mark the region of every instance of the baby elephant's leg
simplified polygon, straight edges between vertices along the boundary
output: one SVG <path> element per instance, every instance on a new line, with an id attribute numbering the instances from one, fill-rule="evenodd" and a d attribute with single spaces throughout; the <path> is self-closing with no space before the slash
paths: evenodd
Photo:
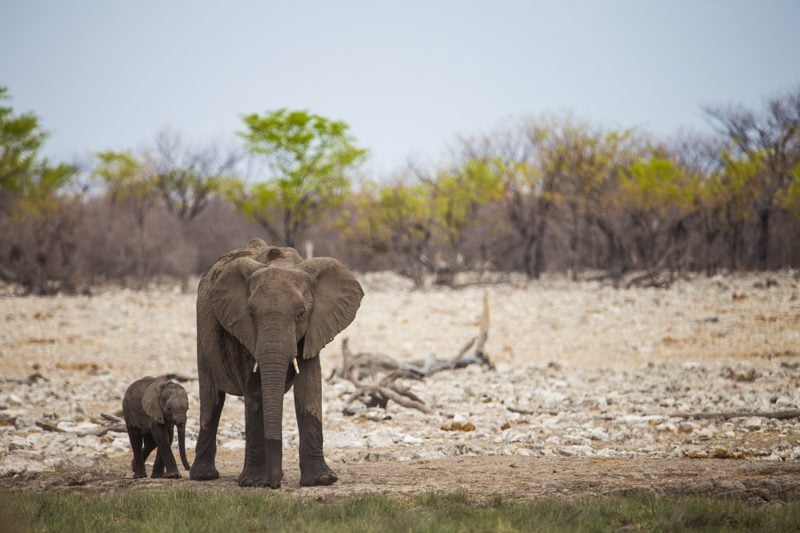
<path id="1" fill-rule="evenodd" d="M 147 433 L 144 437 L 143 459 L 146 462 L 150 454 L 154 450 L 156 450 L 156 456 L 153 464 L 153 468 L 151 476 L 154 478 L 161 478 L 164 474 L 164 464 L 157 451 L 157 446 L 152 434 Z"/>
<path id="2" fill-rule="evenodd" d="M 151 432 L 157 448 L 157 456 L 154 465 L 153 473 L 152 477 L 163 477 L 175 479 L 182 477 L 178 470 L 176 462 L 171 450 L 171 446 L 173 429 L 172 426 L 156 425 Z"/>
<path id="3" fill-rule="evenodd" d="M 128 433 L 129 439 L 133 454 L 133 458 L 131 464 L 134 479 L 146 477 L 146 473 L 142 448 L 143 442 L 143 438 L 141 430 L 128 424 L 126 427 Z"/>

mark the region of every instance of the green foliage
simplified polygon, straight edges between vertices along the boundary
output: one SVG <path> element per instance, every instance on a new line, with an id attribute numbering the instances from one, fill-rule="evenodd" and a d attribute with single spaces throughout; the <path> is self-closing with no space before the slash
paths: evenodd
<path id="1" fill-rule="evenodd" d="M 111 493 L 85 496 L 73 493 L 0 493 L 0 520 L 20 531 L 96 531 L 113 530 L 136 531 L 364 531 L 437 531 L 616 531 L 623 529 L 642 531 L 785 531 L 796 530 L 800 523 L 800 503 L 793 501 L 779 505 L 753 506 L 731 499 L 690 498 L 668 499 L 645 493 L 635 493 L 623 496 L 600 496 L 565 499 L 548 498 L 531 501 L 505 500 L 499 496 L 483 503 L 463 493 L 409 496 L 363 495 L 320 502 L 309 498 L 259 491 L 218 492 L 178 490 L 160 490 L 148 492 Z"/>
<path id="2" fill-rule="evenodd" d="M 368 245 L 373 252 L 397 254 L 405 260 L 405 269 L 418 284 L 422 283 L 423 271 L 433 272 L 442 268 L 453 269 L 458 267 L 456 260 L 465 231 L 475 221 L 479 207 L 502 198 L 503 184 L 499 175 L 488 161 L 471 158 L 451 169 L 437 171 L 434 177 L 422 177 L 414 180 L 402 179 L 386 185 L 366 184 L 351 202 L 355 214 L 341 227 L 352 240 Z"/>
<path id="3" fill-rule="evenodd" d="M 229 182 L 224 186 L 228 196 L 245 215 L 261 224 L 278 243 L 292 246 L 309 224 L 317 220 L 328 210 L 340 205 L 349 189 L 350 179 L 348 173 L 364 160 L 367 151 L 355 146 L 353 137 L 348 133 L 349 127 L 344 121 L 335 121 L 304 111 L 280 109 L 262 115 L 252 114 L 243 117 L 247 130 L 239 134 L 245 140 L 250 151 L 265 162 L 270 174 L 267 179 L 252 184 Z"/>
<path id="4" fill-rule="evenodd" d="M 433 209 L 432 218 L 443 233 L 445 241 L 452 246 L 456 245 L 463 231 L 473 219 L 478 208 L 483 205 L 503 197 L 503 181 L 489 161 L 474 158 L 468 160 L 453 172 L 440 172 L 435 182 L 429 184 L 429 193 L 433 201 Z"/>
<path id="5" fill-rule="evenodd" d="M 626 172 L 620 174 L 620 186 L 627 194 L 627 201 L 632 208 L 645 211 L 676 211 L 680 213 L 687 213 L 693 208 L 696 189 L 695 183 L 671 160 L 659 157 L 655 157 L 644 160 L 640 158 L 627 167 Z"/>
<path id="6" fill-rule="evenodd" d="M 74 166 L 62 164 L 51 166 L 45 158 L 40 157 L 39 152 L 48 134 L 40 128 L 38 117 L 32 113 L 15 114 L 13 109 L 1 104 L 9 98 L 6 87 L 0 87 L 0 211 L 9 210 L 9 203 L 20 203 L 34 206 L 46 200 L 61 187 L 76 173 Z"/>
<path id="7" fill-rule="evenodd" d="M 729 212 L 734 220 L 747 220 L 753 214 L 754 200 L 759 193 L 758 177 L 763 167 L 763 156 L 753 152 L 746 157 L 736 156 L 726 149 L 721 155 L 722 171 L 714 175 L 709 179 L 704 193 L 706 199 L 712 201 Z"/>
<path id="8" fill-rule="evenodd" d="M 792 213 L 796 218 L 800 218 L 800 162 L 790 173 L 790 180 L 786 189 L 780 197 L 779 202 L 782 207 Z"/>
<path id="9" fill-rule="evenodd" d="M 153 198 L 156 192 L 156 176 L 148 170 L 144 163 L 128 152 L 105 151 L 97 154 L 98 163 L 92 173 L 104 182 L 112 199 L 117 202 L 128 200 L 143 202 Z"/>

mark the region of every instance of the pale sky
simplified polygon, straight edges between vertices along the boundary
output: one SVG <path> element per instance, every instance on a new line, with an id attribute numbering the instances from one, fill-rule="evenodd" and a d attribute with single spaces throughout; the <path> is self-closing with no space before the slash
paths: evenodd
<path id="1" fill-rule="evenodd" d="M 800 84 L 800 0 L 576 1 L 290 1 L 135 1 L 0 0 L 0 84 L 8 87 L 15 111 L 34 111 L 52 134 L 44 150 L 51 159 L 70 161 L 104 149 L 137 149 L 151 144 L 160 130 L 170 127 L 190 141 L 231 140 L 242 127 L 241 115 L 284 107 L 301 108 L 349 123 L 359 145 L 371 151 L 368 170 L 378 177 L 404 165 L 408 158 L 436 160 L 458 136 L 485 133 L 506 121 L 547 112 L 571 112 L 575 117 L 612 127 L 640 127 L 665 137 L 684 129 L 707 129 L 701 106 L 734 102 L 752 106 Z"/>

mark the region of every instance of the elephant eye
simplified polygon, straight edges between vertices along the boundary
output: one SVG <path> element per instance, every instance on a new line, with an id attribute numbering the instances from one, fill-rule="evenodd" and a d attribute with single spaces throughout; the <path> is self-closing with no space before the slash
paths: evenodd
<path id="1" fill-rule="evenodd" d="M 297 316 L 296 314 L 296 319 L 301 319 L 305 314 L 305 309 L 298 311 Z"/>

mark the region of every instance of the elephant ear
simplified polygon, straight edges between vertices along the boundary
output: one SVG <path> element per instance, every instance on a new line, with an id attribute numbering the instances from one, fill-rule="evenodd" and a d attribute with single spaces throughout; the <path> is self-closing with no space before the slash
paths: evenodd
<path id="1" fill-rule="evenodd" d="M 153 380 L 146 388 L 142 397 L 142 407 L 145 413 L 159 424 L 164 424 L 164 419 L 159 400 L 159 396 L 161 391 L 168 382 L 169 384 L 169 379 L 161 377 Z"/>
<path id="2" fill-rule="evenodd" d="M 360 285 L 351 272 L 340 262 L 331 258 L 315 258 L 303 262 L 300 266 L 311 278 L 312 284 L 313 306 L 303 342 L 303 358 L 308 359 L 317 356 L 323 347 L 352 322 L 364 294 Z"/>
<path id="3" fill-rule="evenodd" d="M 236 337 L 251 353 L 255 353 L 256 333 L 252 318 L 249 313 L 247 307 L 249 295 L 249 278 L 258 269 L 264 267 L 263 264 L 248 257 L 240 257 L 225 265 L 214 281 L 209 295 L 211 307 L 215 316 L 225 329 Z"/>

